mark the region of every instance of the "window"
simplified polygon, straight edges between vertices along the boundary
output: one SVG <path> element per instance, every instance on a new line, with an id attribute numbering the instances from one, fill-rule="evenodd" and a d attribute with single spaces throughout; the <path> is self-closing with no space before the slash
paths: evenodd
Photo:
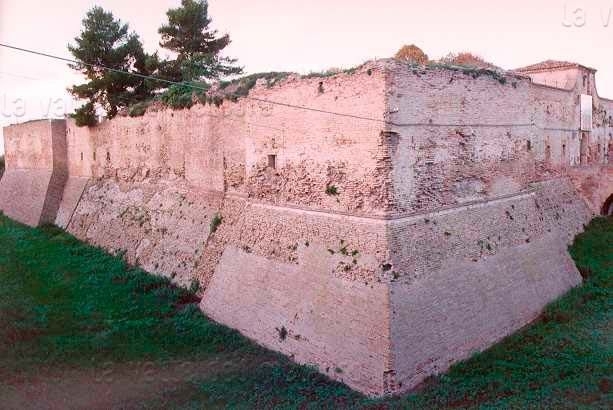
<path id="1" fill-rule="evenodd" d="M 268 156 L 268 167 L 274 169 L 276 169 L 276 155 L 272 154 L 271 154 L 269 155 Z"/>
<path id="2" fill-rule="evenodd" d="M 80 158 L 82 162 L 84 158 L 83 153 L 82 151 L 80 154 Z"/>
<path id="3" fill-rule="evenodd" d="M 529 139 L 528 141 L 527 139 L 526 144 L 527 151 L 531 151 L 532 147 L 531 141 Z"/>
<path id="4" fill-rule="evenodd" d="M 111 160 L 110 152 L 107 151 L 106 156 L 106 160 L 109 161 Z"/>
<path id="5" fill-rule="evenodd" d="M 93 160 L 96 161 L 96 153 L 94 150 L 93 155 Z"/>

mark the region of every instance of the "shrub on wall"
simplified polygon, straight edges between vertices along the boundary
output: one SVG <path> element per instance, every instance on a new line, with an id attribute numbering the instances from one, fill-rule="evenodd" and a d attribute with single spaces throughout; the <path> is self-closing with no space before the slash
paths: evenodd
<path id="1" fill-rule="evenodd" d="M 418 47 L 412 44 L 402 46 L 397 52 L 394 57 L 396 59 L 414 64 L 425 65 L 429 60 L 428 56 Z"/>
<path id="2" fill-rule="evenodd" d="M 190 108 L 194 103 L 194 95 L 201 100 L 205 94 L 204 88 L 209 88 L 205 83 L 189 83 L 184 83 L 170 86 L 165 92 L 160 95 L 160 100 L 165 104 L 173 108 L 177 109 Z"/>
<path id="3" fill-rule="evenodd" d="M 220 214 L 216 213 L 211 221 L 210 228 L 210 232 L 213 233 L 216 231 L 219 226 L 223 222 L 223 218 Z"/>
<path id="4" fill-rule="evenodd" d="M 131 117 L 136 117 L 143 116 L 151 103 L 148 101 L 144 101 L 146 102 L 141 102 L 133 105 L 129 107 L 128 111 L 128 115 Z"/>
<path id="5" fill-rule="evenodd" d="M 285 72 L 263 72 L 249 75 L 230 81 L 224 81 L 220 82 L 220 89 L 226 91 L 224 94 L 229 98 L 232 99 L 248 95 L 249 91 L 254 87 L 259 79 L 264 79 L 268 87 L 271 87 L 279 81 L 282 80 L 293 73 Z"/>
<path id="6" fill-rule="evenodd" d="M 439 63 L 470 67 L 490 69 L 498 68 L 494 65 L 486 61 L 482 58 L 476 55 L 469 52 L 461 52 L 457 53 L 450 53 L 446 56 L 441 59 Z"/>

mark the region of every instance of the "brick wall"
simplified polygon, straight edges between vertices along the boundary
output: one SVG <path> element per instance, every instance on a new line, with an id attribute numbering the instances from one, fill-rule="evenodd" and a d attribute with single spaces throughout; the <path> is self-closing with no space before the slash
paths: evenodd
<path id="1" fill-rule="evenodd" d="M 41 120 L 4 128 L 4 134 L 6 165 L 6 172 L 0 183 L 0 208 L 6 215 L 23 223 L 34 226 L 54 222 L 59 208 L 63 189 L 68 173 L 67 167 L 66 130 L 65 122 L 57 120 Z"/>
<path id="2" fill-rule="evenodd" d="M 485 348 L 533 320 L 545 305 L 579 283 L 581 279 L 566 249 L 574 237 L 591 217 L 591 213 L 567 178 L 535 184 L 528 191 L 497 200 L 453 208 L 415 217 L 401 218 L 390 223 L 390 261 L 391 319 L 396 391 L 405 391 L 431 375 L 442 373 L 455 362 Z"/>
<path id="3" fill-rule="evenodd" d="M 534 84 L 526 77 L 441 68 L 416 68 L 382 59 L 337 75 L 306 78 L 291 76 L 270 86 L 260 81 L 246 99 L 176 111 L 154 107 L 141 118 L 119 117 L 91 129 L 77 128 L 71 120 L 64 124 L 30 123 L 7 130 L 7 173 L 0 183 L 0 201 L 9 211 L 40 215 L 27 221 L 35 224 L 56 214 L 55 222 L 82 239 L 116 253 L 154 273 L 168 276 L 184 286 L 198 279 L 204 287 L 203 310 L 213 318 L 298 361 L 316 365 L 324 373 L 372 395 L 406 391 L 431 374 L 442 372 L 452 363 L 486 347 L 530 321 L 545 304 L 579 282 L 579 276 L 566 251 L 566 245 L 613 192 L 613 175 L 608 160 L 611 145 L 613 102 L 598 97 L 592 78 L 567 90 Z M 585 135 L 578 131 L 580 93 L 594 95 L 594 131 Z M 214 217 L 223 218 L 214 232 L 210 228 Z"/>
<path id="4" fill-rule="evenodd" d="M 386 256 L 386 230 L 384 221 L 252 203 L 243 199 L 227 199 L 222 211 L 224 221 L 210 239 L 202 259 L 202 281 L 207 287 L 201 306 L 205 313 L 214 319 L 237 329 L 247 336 L 270 348 L 283 352 L 299 362 L 314 365 L 323 373 L 334 379 L 340 380 L 361 391 L 375 395 L 384 391 L 384 375 L 390 359 L 388 291 L 380 276 L 382 262 Z"/>
<path id="5" fill-rule="evenodd" d="M 219 208 L 221 197 L 197 190 L 176 182 L 142 183 L 143 182 L 123 183 L 108 178 L 90 182 L 85 188 L 67 230 L 81 239 L 102 247 L 115 254 L 122 254 L 129 263 L 141 266 L 149 272 L 170 277 L 177 283 L 188 287 L 195 278 L 194 272 L 198 269 L 198 262 L 203 251 L 209 234 L 211 221 Z"/>

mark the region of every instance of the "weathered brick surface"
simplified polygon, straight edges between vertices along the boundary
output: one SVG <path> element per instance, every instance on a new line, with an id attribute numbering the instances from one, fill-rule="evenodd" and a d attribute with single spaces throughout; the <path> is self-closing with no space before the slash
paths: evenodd
<path id="1" fill-rule="evenodd" d="M 88 185 L 68 227 L 68 231 L 79 238 L 104 248 L 116 254 L 123 254 L 129 263 L 139 265 L 150 272 L 168 276 L 183 285 L 189 286 L 194 278 L 194 272 L 198 267 L 198 260 L 206 242 L 210 229 L 210 222 L 219 207 L 220 197 L 210 195 L 177 183 L 119 183 L 113 180 L 105 179 L 97 181 L 93 181 Z"/>
<path id="2" fill-rule="evenodd" d="M 211 291 L 205 294 L 202 307 L 209 316 L 236 329 L 266 346 L 287 354 L 300 363 L 316 364 L 321 372 L 333 378 L 344 382 L 361 391 L 375 395 L 383 392 L 383 377 L 389 357 L 389 304 L 387 286 L 376 282 L 347 281 L 333 274 L 334 262 L 327 254 L 325 246 L 315 243 L 308 247 L 300 247 L 298 253 L 299 263 L 279 262 L 269 258 L 252 254 L 233 246 L 226 247 L 211 283 Z"/>
<path id="3" fill-rule="evenodd" d="M 11 216 L 34 225 L 52 217 L 78 237 L 122 255 L 130 262 L 186 285 L 196 278 L 204 288 L 203 310 L 218 321 L 234 327 L 260 343 L 317 367 L 323 372 L 373 396 L 409 390 L 430 374 L 442 372 L 452 363 L 486 347 L 532 320 L 546 303 L 581 281 L 565 247 L 590 218 L 613 200 L 613 172 L 608 160 L 613 157 L 613 102 L 597 96 L 593 71 L 578 68 L 571 72 L 524 76 L 442 68 L 416 68 L 385 59 L 368 63 L 354 71 L 327 77 L 300 78 L 293 75 L 270 86 L 260 82 L 247 97 L 218 107 L 197 105 L 188 110 L 152 109 L 140 118 L 120 117 L 91 129 L 78 128 L 68 120 L 62 146 L 61 123 L 35 122 L 9 128 L 6 134 L 7 172 L 0 182 L 0 207 Z M 579 132 L 579 94 L 593 95 L 594 124 L 591 132 Z M 223 218 L 215 232 L 210 229 L 215 214 Z M 549 86 L 563 80 L 564 88 Z"/>
<path id="4" fill-rule="evenodd" d="M 86 177 L 70 176 L 66 181 L 63 191 L 62 197 L 54 224 L 64 229 L 67 229 L 81 198 L 90 179 Z"/>
<path id="5" fill-rule="evenodd" d="M 390 248 L 392 252 L 392 269 L 397 273 L 390 282 L 391 302 L 392 348 L 396 373 L 395 391 L 405 391 L 431 375 L 443 372 L 453 363 L 485 348 L 533 320 L 547 303 L 580 283 L 581 279 L 566 249 L 573 237 L 583 229 L 591 214 L 568 180 L 558 180 L 534 185 L 532 190 L 503 199 L 436 212 L 418 217 L 402 218 L 391 223 Z"/>
<path id="6" fill-rule="evenodd" d="M 546 304 L 580 283 L 581 279 L 566 250 L 566 243 L 553 233 L 535 239 L 529 243 L 499 250 L 496 254 L 482 258 L 476 262 L 465 259 L 447 260 L 444 267 L 410 283 L 398 282 L 390 284 L 391 312 L 391 339 L 395 380 L 392 392 L 402 392 L 410 389 L 431 375 L 445 372 L 452 364 L 486 348 L 534 320 Z"/>
<path id="7" fill-rule="evenodd" d="M 280 207 L 264 203 L 259 203 L 237 197 L 226 198 L 220 212 L 223 217 L 223 222 L 211 238 L 203 256 L 198 272 L 202 283 L 206 284 L 215 270 L 222 253 L 229 244 L 237 247 L 250 254 L 262 256 L 280 263 L 301 264 L 300 250 L 314 245 L 323 247 L 322 257 L 329 261 L 332 267 L 329 273 L 341 278 L 368 283 L 381 280 L 381 266 L 387 257 L 387 233 L 384 221 L 380 220 L 359 218 L 352 216 L 313 211 L 297 208 Z"/>
<path id="8" fill-rule="evenodd" d="M 0 210 L 6 215 L 22 223 L 32 226 L 37 226 L 40 222 L 41 216 L 43 213 L 43 207 L 52 172 L 47 170 L 27 170 L 11 169 L 6 171 L 0 182 Z"/>
<path id="9" fill-rule="evenodd" d="M 66 143 L 66 125 L 64 121 L 54 120 L 41 120 L 15 126 L 11 126 L 4 129 L 5 154 L 7 171 L 0 184 L 0 208 L 6 215 L 23 223 L 33 226 L 54 222 L 59 208 L 65 183 L 68 175 L 67 165 L 68 161 Z"/>

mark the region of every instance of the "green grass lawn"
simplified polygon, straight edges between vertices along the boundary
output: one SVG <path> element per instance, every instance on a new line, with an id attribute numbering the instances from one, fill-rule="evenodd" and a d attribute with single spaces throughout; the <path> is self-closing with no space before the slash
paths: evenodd
<path id="1" fill-rule="evenodd" d="M 571 253 L 586 278 L 585 283 L 548 307 L 538 322 L 483 353 L 455 366 L 445 375 L 432 380 L 417 394 L 384 400 L 370 400 L 318 374 L 311 369 L 293 364 L 281 356 L 254 345 L 234 331 L 211 322 L 198 311 L 196 297 L 187 290 L 173 287 L 166 281 L 125 265 L 121 259 L 84 244 L 56 228 L 29 229 L 0 215 L 0 396 L 4 387 L 19 388 L 20 381 L 52 369 L 80 371 L 103 368 L 109 363 L 152 362 L 162 365 L 169 361 L 213 361 L 221 366 L 226 362 L 241 363 L 245 358 L 250 365 L 230 367 L 228 371 L 180 379 L 167 391 L 157 391 L 137 406 L 149 408 L 386 408 L 538 408 L 610 408 L 613 404 L 612 388 L 613 384 L 613 219 L 595 219 L 572 246 Z"/>

